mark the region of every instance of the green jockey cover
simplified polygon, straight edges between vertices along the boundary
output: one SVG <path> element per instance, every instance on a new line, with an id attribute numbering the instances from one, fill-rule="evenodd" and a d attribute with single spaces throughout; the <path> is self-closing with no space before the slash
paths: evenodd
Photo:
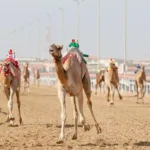
<path id="1" fill-rule="evenodd" d="M 77 41 L 76 43 L 74 39 L 72 39 L 72 41 L 69 45 L 70 49 L 71 47 L 75 48 L 79 48 L 79 43 Z M 90 55 L 84 54 L 83 54 L 83 57 L 90 57 L 88 56 Z M 86 60 L 83 58 L 83 61 L 86 65 L 87 64 Z"/>
<path id="2" fill-rule="evenodd" d="M 76 44 L 77 43 L 73 42 L 69 44 L 70 49 L 72 47 L 78 48 L 76 46 Z"/>
<path id="3" fill-rule="evenodd" d="M 83 54 L 83 57 L 90 57 L 88 56 L 90 55 L 84 54 Z M 87 64 L 87 61 L 83 58 L 83 62 L 86 64 Z"/>

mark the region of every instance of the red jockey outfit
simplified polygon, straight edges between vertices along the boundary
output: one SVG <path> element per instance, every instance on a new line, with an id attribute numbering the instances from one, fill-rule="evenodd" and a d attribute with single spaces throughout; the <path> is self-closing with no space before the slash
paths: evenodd
<path id="1" fill-rule="evenodd" d="M 6 58 L 6 61 L 9 60 L 15 65 L 16 65 L 17 69 L 18 67 L 18 63 L 15 59 L 15 53 L 13 53 L 12 49 L 10 49 Z"/>
<path id="2" fill-rule="evenodd" d="M 6 56 L 8 57 L 6 58 L 15 59 L 15 55 L 12 50 L 13 49 L 10 49 L 8 55 Z"/>

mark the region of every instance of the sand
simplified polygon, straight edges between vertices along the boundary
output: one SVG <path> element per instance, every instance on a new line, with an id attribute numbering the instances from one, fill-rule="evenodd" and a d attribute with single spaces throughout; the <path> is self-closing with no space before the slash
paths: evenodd
<path id="1" fill-rule="evenodd" d="M 69 98 L 66 99 L 67 107 L 66 135 L 66 141 L 62 144 L 55 144 L 58 140 L 60 131 L 60 105 L 59 101 L 57 97 L 57 92 L 55 87 L 42 86 L 39 88 L 32 86 L 30 94 L 22 95 L 21 93 L 21 101 L 22 103 L 21 108 L 23 123 L 23 125 L 19 125 L 17 108 L 16 97 L 14 97 L 14 105 L 13 112 L 15 119 L 15 124 L 18 124 L 18 127 L 8 127 L 8 123 L 5 123 L 7 111 L 7 101 L 1 90 L 0 95 L 0 138 L 0 149 L 7 150 L 18 150 L 22 149 L 33 150 L 150 150 L 150 108 L 149 97 L 145 97 L 145 104 L 136 104 L 136 97 L 124 95 L 122 102 L 115 96 L 115 106 L 110 107 L 104 95 L 96 95 L 92 94 L 93 108 L 98 122 L 102 129 L 102 134 L 97 134 L 93 121 L 86 103 L 86 99 L 84 99 L 84 112 L 87 122 L 91 127 L 90 131 L 84 132 L 79 122 L 78 133 L 78 140 L 72 140 L 71 138 L 74 130 L 73 125 L 74 121 L 73 120 L 72 106 Z"/>

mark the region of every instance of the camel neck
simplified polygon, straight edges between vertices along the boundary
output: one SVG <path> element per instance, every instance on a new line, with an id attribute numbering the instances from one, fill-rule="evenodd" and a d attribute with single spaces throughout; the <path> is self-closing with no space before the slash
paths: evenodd
<path id="1" fill-rule="evenodd" d="M 55 62 L 55 65 L 56 73 L 58 77 L 58 78 L 62 85 L 67 86 L 67 74 L 63 67 L 63 65 L 61 61 L 57 61 L 59 62 Z"/>

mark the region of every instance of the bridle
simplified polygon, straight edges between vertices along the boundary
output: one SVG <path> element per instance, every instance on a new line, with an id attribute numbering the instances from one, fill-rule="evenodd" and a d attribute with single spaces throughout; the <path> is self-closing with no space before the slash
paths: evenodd
<path id="1" fill-rule="evenodd" d="M 56 63 L 61 61 L 62 56 L 59 57 L 59 56 L 55 57 L 54 58 L 54 62 Z"/>
<path id="2" fill-rule="evenodd" d="M 9 74 L 15 78 L 17 78 L 17 76 L 14 76 L 12 72 L 10 71 L 9 67 L 9 63 L 5 62 L 2 64 L 1 72 L 6 78 Z"/>
<path id="3" fill-rule="evenodd" d="M 1 74 L 2 72 L 5 77 L 10 73 L 11 73 L 10 69 L 9 68 L 9 64 L 5 63 L 2 65 Z"/>

